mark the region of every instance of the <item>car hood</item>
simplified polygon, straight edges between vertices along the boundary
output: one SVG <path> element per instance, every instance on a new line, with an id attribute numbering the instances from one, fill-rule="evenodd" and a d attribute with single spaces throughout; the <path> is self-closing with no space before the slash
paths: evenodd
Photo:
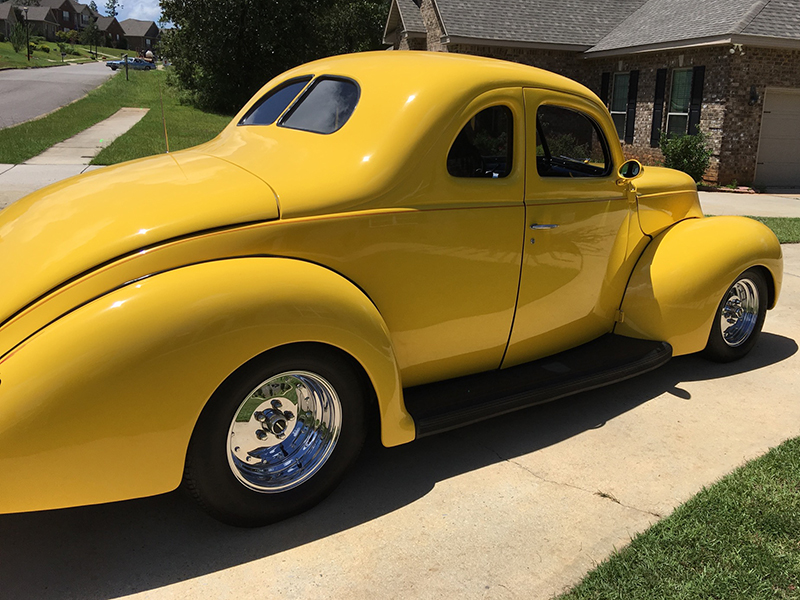
<path id="1" fill-rule="evenodd" d="M 243 223 L 276 219 L 279 215 L 275 194 L 265 182 L 243 169 L 223 160 L 193 151 L 153 157 L 102 169 L 63 181 L 37 191 L 0 212 L 0 279 L 3 283 L 0 298 L 0 325 L 20 309 L 63 283 L 103 263 L 145 247 L 200 231 Z"/>

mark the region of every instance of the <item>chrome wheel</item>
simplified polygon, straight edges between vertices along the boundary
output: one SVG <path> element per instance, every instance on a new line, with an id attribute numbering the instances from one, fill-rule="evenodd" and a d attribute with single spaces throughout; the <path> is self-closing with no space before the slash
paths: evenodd
<path id="1" fill-rule="evenodd" d="M 751 279 L 743 278 L 735 282 L 724 299 L 720 315 L 720 325 L 723 341 L 730 347 L 737 347 L 744 343 L 755 330 L 759 314 L 759 295 L 757 286 Z"/>
<path id="2" fill-rule="evenodd" d="M 332 385 L 320 375 L 305 371 L 291 371 L 278 374 L 262 382 L 246 396 L 239 406 L 229 427 L 227 454 L 230 468 L 237 480 L 250 489 L 262 493 L 278 493 L 297 487 L 310 478 L 325 464 L 338 442 L 341 430 L 342 410 L 340 399 Z"/>

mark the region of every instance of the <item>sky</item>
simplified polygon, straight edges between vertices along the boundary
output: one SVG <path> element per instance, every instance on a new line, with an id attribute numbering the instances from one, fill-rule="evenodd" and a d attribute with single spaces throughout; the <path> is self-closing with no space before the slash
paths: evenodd
<path id="1" fill-rule="evenodd" d="M 118 22 L 130 18 L 158 22 L 161 12 L 159 4 L 159 0 L 121 0 L 122 7 L 117 18 Z M 100 14 L 105 14 L 105 0 L 95 0 Z M 83 3 L 88 4 L 88 0 L 79 0 Z"/>

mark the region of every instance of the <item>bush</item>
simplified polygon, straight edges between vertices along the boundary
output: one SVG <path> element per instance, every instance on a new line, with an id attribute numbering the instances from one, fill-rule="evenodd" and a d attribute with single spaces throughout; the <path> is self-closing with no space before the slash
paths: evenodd
<path id="1" fill-rule="evenodd" d="M 698 129 L 698 133 L 693 135 L 669 136 L 662 132 L 660 143 L 660 148 L 664 156 L 664 166 L 685 172 L 692 177 L 695 182 L 701 181 L 705 172 L 708 168 L 712 152 L 708 146 L 705 134 Z"/>
<path id="2" fill-rule="evenodd" d="M 16 23 L 11 30 L 9 40 L 13 48 L 15 53 L 19 53 L 25 46 L 26 40 L 26 33 L 24 28 L 21 23 Z"/>
<path id="3" fill-rule="evenodd" d="M 5 37 L 4 33 L 0 32 L 0 43 L 5 42 Z"/>
<path id="4" fill-rule="evenodd" d="M 41 45 L 37 48 L 37 49 L 43 52 L 48 53 L 52 50 L 51 49 L 49 45 L 43 45 L 45 44 Z"/>

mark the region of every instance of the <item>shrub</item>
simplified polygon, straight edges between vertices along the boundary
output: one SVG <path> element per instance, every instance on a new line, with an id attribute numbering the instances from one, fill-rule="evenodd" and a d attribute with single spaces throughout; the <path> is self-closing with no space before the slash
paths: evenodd
<path id="1" fill-rule="evenodd" d="M 705 134 L 698 129 L 698 133 L 693 135 L 669 136 L 662 132 L 660 143 L 660 148 L 664 156 L 664 166 L 682 171 L 689 175 L 697 182 L 701 181 L 705 172 L 708 168 L 712 152 L 708 146 Z"/>
<path id="2" fill-rule="evenodd" d="M 13 48 L 15 53 L 19 53 L 25 46 L 26 40 L 26 33 L 22 24 L 16 23 L 11 30 L 9 40 Z"/>
<path id="3" fill-rule="evenodd" d="M 0 32 L 0 43 L 5 42 L 5 37 L 4 33 Z"/>

